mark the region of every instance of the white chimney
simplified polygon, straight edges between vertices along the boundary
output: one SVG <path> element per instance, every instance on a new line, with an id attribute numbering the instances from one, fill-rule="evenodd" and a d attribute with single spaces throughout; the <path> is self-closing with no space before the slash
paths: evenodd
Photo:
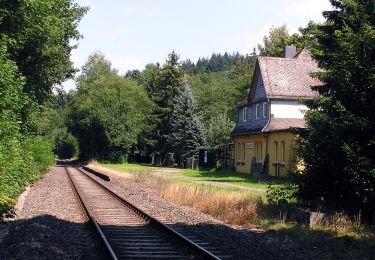
<path id="1" fill-rule="evenodd" d="M 296 54 L 296 46 L 292 45 L 286 45 L 284 51 L 285 49 L 285 58 L 293 58 Z"/>

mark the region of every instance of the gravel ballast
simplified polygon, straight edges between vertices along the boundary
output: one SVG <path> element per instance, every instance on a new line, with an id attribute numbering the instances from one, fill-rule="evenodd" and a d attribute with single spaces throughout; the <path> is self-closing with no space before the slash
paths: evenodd
<path id="1" fill-rule="evenodd" d="M 81 212 L 73 192 L 68 178 L 63 167 L 53 167 L 49 173 L 48 173 L 31 187 L 26 197 L 22 208 L 14 219 L 6 221 L 3 225 L 7 225 L 7 233 L 0 245 L 0 259 L 103 259 L 102 250 L 95 235 Z"/>
<path id="2" fill-rule="evenodd" d="M 24 205 L 15 220 L 6 222 L 7 233 L 0 245 L 0 259 L 38 259 L 43 258 L 54 259 L 101 259 L 105 258 L 94 231 L 86 224 L 86 220 L 81 212 L 71 187 L 68 177 L 62 167 L 55 167 L 31 187 L 25 199 Z M 195 241 L 209 243 L 203 246 L 215 251 L 221 251 L 220 255 L 227 255 L 234 259 L 315 259 L 323 257 L 315 250 L 303 250 L 287 238 L 271 232 L 254 232 L 229 226 L 210 216 L 197 211 L 190 207 L 177 205 L 164 199 L 157 195 L 156 191 L 144 184 L 124 179 L 113 173 L 106 172 L 111 181 L 105 181 L 94 175 L 91 175 L 136 206 Z"/>
<path id="3" fill-rule="evenodd" d="M 110 177 L 110 181 L 105 181 L 92 174 L 92 176 L 104 184 L 147 213 L 176 229 L 183 234 L 209 243 L 209 245 L 222 250 L 225 255 L 229 255 L 234 259 L 315 259 L 323 257 L 316 249 L 303 249 L 285 237 L 270 231 L 262 232 L 254 232 L 247 229 L 231 227 L 208 215 L 197 211 L 188 206 L 180 206 L 166 200 L 157 195 L 156 191 L 142 183 L 128 180 L 111 171 L 105 171 L 105 174 Z M 102 168 L 99 172 L 103 172 Z"/>

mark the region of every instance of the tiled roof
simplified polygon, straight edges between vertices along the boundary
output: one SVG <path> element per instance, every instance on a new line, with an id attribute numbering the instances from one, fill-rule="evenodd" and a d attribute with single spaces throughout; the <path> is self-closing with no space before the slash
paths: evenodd
<path id="1" fill-rule="evenodd" d="M 236 126 L 233 130 L 230 135 L 233 137 L 234 136 L 250 134 L 255 133 L 259 133 L 263 132 L 263 133 L 276 131 L 287 130 L 291 129 L 292 128 L 304 128 L 306 127 L 305 120 L 302 118 L 271 118 L 270 122 L 266 128 L 264 130 L 261 126 L 261 128 L 256 128 L 248 129 L 250 128 Z"/>
<path id="2" fill-rule="evenodd" d="M 250 129 L 246 127 L 242 127 L 236 126 L 230 134 L 233 138 L 233 136 L 244 135 L 254 133 L 260 133 L 262 131 L 263 127 L 257 128 L 252 128 Z"/>
<path id="3" fill-rule="evenodd" d="M 276 131 L 281 130 L 286 130 L 292 128 L 306 128 L 305 121 L 303 118 L 272 118 L 270 121 L 270 122 L 266 128 L 265 127 L 264 132 Z"/>
<path id="4" fill-rule="evenodd" d="M 268 98 L 290 98 L 313 97 L 318 95 L 316 91 L 311 91 L 311 86 L 316 86 L 322 84 L 319 80 L 310 76 L 310 73 L 319 71 L 318 66 L 315 60 L 313 60 L 307 50 L 303 50 L 293 58 L 263 57 L 262 56 L 258 57 L 258 61 L 266 93 Z"/>

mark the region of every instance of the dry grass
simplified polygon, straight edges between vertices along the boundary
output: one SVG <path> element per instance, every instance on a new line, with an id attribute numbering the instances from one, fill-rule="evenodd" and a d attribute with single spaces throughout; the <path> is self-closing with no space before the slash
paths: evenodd
<path id="1" fill-rule="evenodd" d="M 223 191 L 218 188 L 213 189 L 203 185 L 196 185 L 188 183 L 177 183 L 174 181 L 161 177 L 153 176 L 148 173 L 140 171 L 129 172 L 131 173 L 126 177 L 134 181 L 143 183 L 154 187 L 159 195 L 164 198 L 177 204 L 189 206 L 199 211 L 213 216 L 221 220 L 226 223 L 236 225 L 245 225 L 252 224 L 255 222 L 258 215 L 257 199 L 254 198 L 250 192 L 227 192 Z"/>
<path id="2" fill-rule="evenodd" d="M 182 205 L 188 205 L 204 213 L 209 214 L 229 224 L 242 225 L 253 224 L 257 216 L 257 202 L 252 198 L 250 194 L 244 193 L 228 193 L 212 190 L 203 189 L 197 186 L 189 186 L 178 184 L 166 183 L 158 189 L 159 195 L 166 199 Z"/>

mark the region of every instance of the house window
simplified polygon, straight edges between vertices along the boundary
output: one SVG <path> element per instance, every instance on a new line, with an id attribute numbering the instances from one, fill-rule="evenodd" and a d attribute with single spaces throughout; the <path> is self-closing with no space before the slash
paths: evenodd
<path id="1" fill-rule="evenodd" d="M 279 142 L 275 141 L 274 144 L 275 162 L 278 162 L 278 143 Z"/>
<path id="2" fill-rule="evenodd" d="M 245 147 L 245 143 L 243 143 L 243 161 L 245 161 L 245 150 L 246 152 Z"/>
<path id="3" fill-rule="evenodd" d="M 243 118 L 243 122 L 247 122 L 247 107 L 244 107 L 242 113 L 243 111 L 243 116 L 242 114 Z"/>
<path id="4" fill-rule="evenodd" d="M 281 143 L 281 162 L 285 162 L 285 143 L 283 140 Z"/>
<path id="5" fill-rule="evenodd" d="M 207 162 L 208 151 L 204 151 L 204 163 L 208 163 Z"/>
<path id="6" fill-rule="evenodd" d="M 255 142 L 255 153 L 256 161 L 258 162 L 262 162 L 263 158 L 262 157 L 262 142 Z"/>
<path id="7" fill-rule="evenodd" d="M 256 104 L 256 114 L 255 112 L 256 115 L 257 120 L 260 116 L 260 104 Z"/>
<path id="8" fill-rule="evenodd" d="M 267 116 L 267 112 L 266 114 L 267 110 L 267 102 L 263 102 L 262 107 L 263 107 L 262 112 L 263 112 L 262 115 L 263 113 L 263 118 L 266 118 Z"/>

